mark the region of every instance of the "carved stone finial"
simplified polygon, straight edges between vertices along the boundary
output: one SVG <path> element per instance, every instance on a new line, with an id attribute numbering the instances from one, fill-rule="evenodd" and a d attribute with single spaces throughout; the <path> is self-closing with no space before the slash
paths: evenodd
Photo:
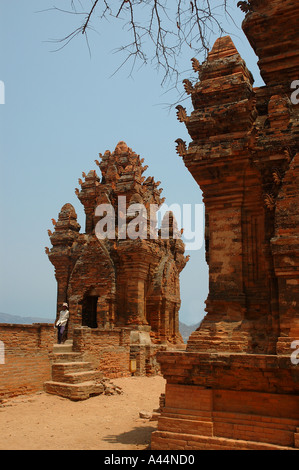
<path id="1" fill-rule="evenodd" d="M 57 222 L 56 221 L 54 218 L 51 219 L 53 226 L 55 226 Z"/>
<path id="2" fill-rule="evenodd" d="M 250 1 L 240 1 L 237 3 L 237 7 L 238 7 L 245 13 L 249 13 L 247 12 L 252 11 L 252 4 L 251 6 Z"/>
<path id="3" fill-rule="evenodd" d="M 79 177 L 78 181 L 80 185 L 80 187 L 83 183 L 82 179 L 80 178 Z"/>
<path id="4" fill-rule="evenodd" d="M 291 154 L 290 149 L 287 148 L 284 150 L 284 154 L 286 159 L 288 163 L 290 163 L 292 159 L 292 155 Z"/>
<path id="5" fill-rule="evenodd" d="M 193 67 L 194 72 L 200 72 L 202 67 L 199 62 L 198 59 L 194 58 L 191 59 L 192 65 L 192 69 Z"/>
<path id="6" fill-rule="evenodd" d="M 185 123 L 189 121 L 189 117 L 187 115 L 186 110 L 183 106 L 179 105 L 177 107 L 176 105 L 177 113 L 177 120 L 178 118 L 179 122 L 183 122 Z"/>
<path id="7" fill-rule="evenodd" d="M 84 172 L 82 172 L 82 177 L 85 178 L 86 177 L 86 173 Z"/>
<path id="8" fill-rule="evenodd" d="M 51 234 L 53 234 L 51 230 L 47 230 L 48 235 L 49 237 L 53 235 Z"/>
<path id="9" fill-rule="evenodd" d="M 119 152 L 123 152 L 123 153 L 128 152 L 130 152 L 128 151 L 132 149 L 129 149 L 128 145 L 123 141 L 119 141 L 115 149 L 116 153 Z"/>
<path id="10" fill-rule="evenodd" d="M 177 154 L 182 157 L 184 157 L 186 154 L 187 153 L 186 142 L 180 138 L 175 141 L 177 143 L 176 150 Z"/>
<path id="11" fill-rule="evenodd" d="M 280 170 L 275 169 L 272 174 L 273 178 L 274 184 L 278 186 L 279 185 L 281 184 L 282 180 L 282 176 L 279 171 Z"/>
<path id="12" fill-rule="evenodd" d="M 271 194 L 266 194 L 264 197 L 264 201 L 266 206 L 269 210 L 273 210 L 275 207 L 275 199 L 273 195 Z"/>
<path id="13" fill-rule="evenodd" d="M 78 196 L 80 192 L 78 188 L 75 188 L 75 194 Z"/>
<path id="14" fill-rule="evenodd" d="M 191 80 L 185 79 L 183 81 L 185 92 L 188 94 L 193 94 L 191 93 L 195 90 L 194 89 L 191 82 L 189 81 Z"/>
<path id="15" fill-rule="evenodd" d="M 50 252 L 50 251 L 48 247 L 45 247 L 45 252 L 48 256 Z"/>

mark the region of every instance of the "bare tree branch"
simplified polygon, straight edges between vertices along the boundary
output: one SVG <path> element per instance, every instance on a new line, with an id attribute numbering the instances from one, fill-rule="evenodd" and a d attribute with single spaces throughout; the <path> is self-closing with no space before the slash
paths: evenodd
<path id="1" fill-rule="evenodd" d="M 95 0 L 91 9 L 87 17 L 86 21 L 83 26 L 82 30 L 82 34 L 86 34 L 85 33 L 93 13 L 95 9 L 98 2 L 98 0 Z"/>
<path id="2" fill-rule="evenodd" d="M 118 70 L 132 59 L 132 71 L 139 60 L 142 66 L 150 61 L 155 67 L 164 69 L 163 84 L 167 80 L 177 82 L 179 76 L 178 59 L 180 53 L 186 45 L 197 55 L 206 54 L 210 46 L 209 41 L 212 32 L 221 35 L 225 32 L 219 19 L 225 14 L 230 16 L 228 10 L 227 0 L 177 0 L 70 0 L 70 11 L 65 10 L 54 7 L 57 11 L 85 16 L 84 21 L 69 34 L 56 42 L 62 45 L 58 50 L 64 47 L 75 37 L 81 33 L 87 38 L 88 30 L 92 29 L 91 23 L 96 20 L 99 25 L 102 19 L 110 19 L 127 28 L 130 41 L 126 44 L 119 47 L 117 51 L 125 54 L 125 58 L 117 69 Z"/>

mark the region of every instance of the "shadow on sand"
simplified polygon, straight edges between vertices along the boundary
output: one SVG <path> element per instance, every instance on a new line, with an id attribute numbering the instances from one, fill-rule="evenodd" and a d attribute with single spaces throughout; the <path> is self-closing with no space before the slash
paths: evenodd
<path id="1" fill-rule="evenodd" d="M 130 445 L 150 445 L 151 437 L 152 432 L 156 430 L 156 427 L 152 426 L 142 426 L 136 427 L 131 431 L 122 433 L 118 435 L 108 435 L 102 439 L 105 441 L 113 444 L 118 443 Z"/>

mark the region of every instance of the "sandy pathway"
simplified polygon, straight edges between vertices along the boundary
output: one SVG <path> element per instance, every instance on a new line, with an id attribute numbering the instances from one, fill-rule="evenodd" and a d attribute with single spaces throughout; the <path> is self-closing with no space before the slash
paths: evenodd
<path id="1" fill-rule="evenodd" d="M 121 387 L 123 391 L 123 395 L 102 395 L 91 398 L 85 401 L 75 402 L 56 396 L 43 393 L 19 397 L 5 401 L 0 407 L 0 450 L 94 450 L 145 450 L 150 442 L 150 433 L 156 429 L 157 422 L 139 418 L 139 412 L 143 410 L 151 412 L 159 406 L 159 397 L 165 388 L 165 380 L 160 376 L 154 377 L 134 377 L 114 379 L 110 381 Z"/>

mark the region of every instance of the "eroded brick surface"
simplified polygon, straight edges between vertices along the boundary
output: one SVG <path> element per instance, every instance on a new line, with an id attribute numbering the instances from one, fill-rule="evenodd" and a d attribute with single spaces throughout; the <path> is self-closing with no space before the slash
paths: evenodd
<path id="1" fill-rule="evenodd" d="M 49 354 L 52 350 L 55 339 L 55 332 L 52 324 L 14 325 L 16 324 L 0 324 L 0 337 L 3 347 L 2 356 L 0 364 L 0 400 L 14 396 L 33 393 L 42 390 L 44 381 L 49 380 L 51 376 L 51 364 L 49 358 Z"/>
<path id="2" fill-rule="evenodd" d="M 243 25 L 244 31 L 258 56 L 261 73 L 266 86 L 254 89 L 252 76 L 229 36 L 218 39 L 203 65 L 193 58 L 193 67 L 200 77 L 195 86 L 185 80 L 185 90 L 190 95 L 194 109 L 189 117 L 180 105 L 177 116 L 186 126 L 191 138 L 189 146 L 178 138 L 177 151 L 202 190 L 206 211 L 206 258 L 209 265 L 209 293 L 206 303 L 206 315 L 199 329 L 190 336 L 185 353 L 159 353 L 158 359 L 167 382 L 165 407 L 158 424 L 158 432 L 152 435 L 153 449 L 260 448 L 298 447 L 299 403 L 298 399 L 299 365 L 291 362 L 292 342 L 299 339 L 299 174 L 298 159 L 299 107 L 291 101 L 291 82 L 298 79 L 298 2 L 288 1 L 251 0 L 240 4 L 247 12 Z"/>

